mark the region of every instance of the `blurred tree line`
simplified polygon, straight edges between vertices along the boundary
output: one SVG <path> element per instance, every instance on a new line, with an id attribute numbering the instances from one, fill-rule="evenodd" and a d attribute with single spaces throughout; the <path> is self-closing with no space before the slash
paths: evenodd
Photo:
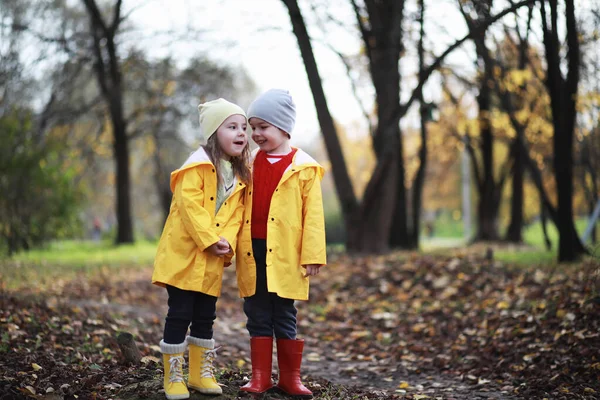
<path id="1" fill-rule="evenodd" d="M 587 251 L 576 232 L 574 222 L 574 202 L 578 194 L 585 206 L 577 208 L 590 214 L 598 202 L 599 139 L 598 98 L 598 35 L 600 23 L 598 2 L 583 3 L 572 0 L 527 0 L 523 1 L 477 0 L 457 0 L 453 3 L 464 19 L 469 33 L 436 54 L 426 49 L 435 47 L 426 37 L 427 10 L 434 2 L 348 0 L 347 5 L 355 16 L 355 25 L 349 29 L 326 2 L 314 0 L 302 11 L 298 0 L 281 0 L 289 12 L 290 20 L 304 61 L 320 122 L 346 229 L 348 250 L 378 254 L 392 248 L 417 248 L 419 243 L 423 196 L 444 173 L 428 178 L 439 164 L 429 167 L 431 157 L 439 159 L 439 154 L 431 153 L 430 148 L 436 142 L 455 154 L 462 148 L 470 157 L 474 191 L 477 199 L 475 240 L 500 240 L 499 213 L 506 187 L 510 185 L 510 221 L 504 240 L 521 243 L 524 222 L 526 178 L 534 186 L 541 203 L 539 210 L 544 225 L 548 217 L 559 230 L 559 260 L 575 260 Z M 374 92 L 373 107 L 362 110 L 371 129 L 370 139 L 374 162 L 364 190 L 357 194 L 338 128 L 331 117 L 307 26 L 316 22 L 322 33 L 342 28 L 363 42 L 360 55 L 337 53 L 346 65 L 359 105 L 365 93 Z M 475 74 L 465 74 L 462 67 L 445 63 L 448 55 L 466 44 L 472 45 Z M 421 129 L 414 149 L 407 149 L 406 144 L 414 134 L 403 131 L 403 119 L 407 117 L 414 102 L 417 106 Z M 443 96 L 434 104 L 424 99 L 423 88 L 435 74 L 442 86 Z M 418 59 L 418 66 L 411 76 L 402 76 L 403 64 Z M 439 121 L 432 121 L 431 111 L 436 108 L 442 113 Z M 585 11 L 576 12 L 576 5 Z"/>
<path id="2" fill-rule="evenodd" d="M 536 218 L 556 226 L 560 234 L 559 259 L 572 260 L 587 252 L 574 227 L 575 215 L 590 215 L 599 200 L 600 185 L 600 48 L 600 1 L 563 0 L 446 0 L 442 5 L 452 7 L 463 20 L 467 33 L 443 46 L 430 33 L 437 24 L 430 11 L 440 3 L 430 0 L 348 0 L 332 3 L 319 0 L 282 0 L 305 67 L 323 137 L 323 157 L 327 162 L 338 204 L 326 195 L 327 208 L 340 208 L 342 223 L 338 227 L 350 252 L 380 253 L 395 248 L 418 248 L 426 217 L 437 209 L 459 209 L 461 196 L 461 158 L 469 161 L 468 185 L 474 198 L 475 240 L 504 240 L 521 243 L 524 224 Z M 225 97 L 244 105 L 257 93 L 253 82 L 242 68 L 220 65 L 199 54 L 183 64 L 175 58 L 153 58 L 135 41 L 140 34 L 120 0 L 42 0 L 0 0 L 0 85 L 1 171 L 0 227 L 8 253 L 40 244 L 45 240 L 73 236 L 90 227 L 88 222 L 98 215 L 111 230 L 117 243 L 132 242 L 136 231 L 152 238 L 160 228 L 170 205 L 169 174 L 197 144 L 195 130 L 196 106 L 203 98 Z M 348 84 L 362 110 L 360 126 L 367 126 L 368 133 L 351 135 L 352 127 L 338 125 L 331 114 L 313 45 L 316 41 L 338 56 L 348 75 Z M 343 53 L 333 38 L 339 33 L 361 44 L 359 52 Z M 173 36 L 173 41 L 198 40 L 202 32 L 187 31 L 187 37 Z M 450 57 L 461 51 L 462 62 L 454 65 Z"/>
<path id="3" fill-rule="evenodd" d="M 0 233 L 2 237 L 2 250 L 9 254 L 41 244 L 47 240 L 78 236 L 91 227 L 90 220 L 99 219 L 104 228 L 114 231 L 116 243 L 134 242 L 134 230 L 152 237 L 161 228 L 170 206 L 169 173 L 179 166 L 183 156 L 197 147 L 199 135 L 195 134 L 198 102 L 220 96 L 246 103 L 256 92 L 254 83 L 244 70 L 233 66 L 219 65 L 200 54 L 190 58 L 185 66 L 170 57 L 159 59 L 149 57 L 135 42 L 136 28 L 124 14 L 122 1 L 103 2 L 84 0 L 80 2 L 19 0 L 0 0 L 0 53 L 0 193 Z M 144 224 L 139 229 L 134 227 L 134 220 Z"/>

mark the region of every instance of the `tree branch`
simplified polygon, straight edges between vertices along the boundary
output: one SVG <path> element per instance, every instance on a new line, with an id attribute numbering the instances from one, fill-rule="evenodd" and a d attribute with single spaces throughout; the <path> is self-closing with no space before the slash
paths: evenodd
<path id="1" fill-rule="evenodd" d="M 484 31 L 491 25 L 505 16 L 515 11 L 519 8 L 526 5 L 532 4 L 537 0 L 525 0 L 515 4 L 509 8 L 504 10 L 484 21 L 472 30 L 465 36 L 457 41 L 446 49 L 423 73 L 423 80 L 420 80 L 417 86 L 413 91 L 408 101 L 400 107 L 399 114 L 396 116 L 399 121 L 404 116 L 417 97 L 419 92 L 433 72 L 438 69 L 446 57 L 465 42 Z"/>

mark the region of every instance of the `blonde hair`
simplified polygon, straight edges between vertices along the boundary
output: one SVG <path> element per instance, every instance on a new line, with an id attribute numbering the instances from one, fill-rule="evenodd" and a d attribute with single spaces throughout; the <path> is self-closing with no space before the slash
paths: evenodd
<path id="1" fill-rule="evenodd" d="M 251 171 L 249 165 L 249 146 L 247 143 L 240 156 L 232 157 L 230 160 L 232 164 L 234 175 L 238 177 L 244 184 L 249 185 L 251 180 Z M 221 183 L 223 178 L 220 170 L 221 165 L 220 161 L 224 153 L 221 148 L 218 142 L 217 134 L 215 133 L 208 138 L 206 145 L 203 146 L 210 159 L 215 167 L 216 173 L 217 173 L 218 183 Z"/>

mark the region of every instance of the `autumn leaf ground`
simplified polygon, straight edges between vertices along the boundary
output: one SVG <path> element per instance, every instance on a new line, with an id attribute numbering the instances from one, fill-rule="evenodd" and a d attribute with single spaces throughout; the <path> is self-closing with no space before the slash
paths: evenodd
<path id="1" fill-rule="evenodd" d="M 307 341 L 303 369 L 305 384 L 321 399 L 593 399 L 600 398 L 600 267 L 594 258 L 573 266 L 532 266 L 526 268 L 484 259 L 479 247 L 474 251 L 446 251 L 434 254 L 396 253 L 380 257 L 350 257 L 342 253 L 330 255 L 331 264 L 312 280 L 311 301 L 299 303 L 299 335 Z M 30 274 L 20 287 L 8 283 L 6 277 L 27 266 L 4 262 L 1 270 L 4 283 L 0 296 L 0 398 L 111 399 L 163 399 L 160 380 L 162 373 L 158 348 L 166 305 L 165 291 L 149 284 L 151 268 L 142 263 L 114 264 L 73 274 L 62 274 L 60 264 L 53 264 L 45 282 Z M 247 380 L 250 365 L 248 339 L 233 269 L 227 269 L 215 327 L 215 338 L 220 346 L 218 361 L 219 380 L 224 386 L 224 395 L 216 398 L 239 398 L 237 388 Z M 144 358 L 140 366 L 124 365 L 115 337 L 120 330 L 133 333 Z M 286 397 L 275 392 L 257 398 L 278 399 Z M 197 394 L 192 398 L 208 398 Z"/>

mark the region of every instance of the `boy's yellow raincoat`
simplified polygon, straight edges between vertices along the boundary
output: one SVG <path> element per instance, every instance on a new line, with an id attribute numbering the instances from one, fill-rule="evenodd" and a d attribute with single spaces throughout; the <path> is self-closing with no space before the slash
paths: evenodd
<path id="1" fill-rule="evenodd" d="M 171 285 L 183 290 L 197 291 L 213 296 L 220 296 L 224 264 L 230 262 L 233 253 L 224 257 L 215 256 L 205 251 L 206 248 L 219 241 L 221 235 L 230 243 L 231 249 L 235 252 L 236 241 L 244 213 L 245 184 L 235 178 L 233 192 L 224 202 L 215 217 L 217 185 L 217 177 L 215 168 L 204 149 L 200 148 L 188 158 L 181 168 L 171 173 L 170 185 L 173 195 L 170 211 L 161 236 L 154 265 L 152 283 L 160 286 Z"/>
<path id="2" fill-rule="evenodd" d="M 324 169 L 306 153 L 298 149 L 290 165 L 283 175 L 275 191 L 271 200 L 267 230 L 267 249 L 266 266 L 268 291 L 275 293 L 280 297 L 298 300 L 307 300 L 309 291 L 309 278 L 302 275 L 307 271 L 301 265 L 314 264 L 326 265 L 326 245 L 321 186 L 321 180 L 324 174 Z M 243 224 L 238 241 L 238 251 L 236 259 L 236 268 L 240 297 L 246 297 L 253 295 L 256 289 L 256 266 L 252 253 L 251 230 L 252 199 L 251 189 L 246 192 L 244 202 L 246 206 Z"/>

